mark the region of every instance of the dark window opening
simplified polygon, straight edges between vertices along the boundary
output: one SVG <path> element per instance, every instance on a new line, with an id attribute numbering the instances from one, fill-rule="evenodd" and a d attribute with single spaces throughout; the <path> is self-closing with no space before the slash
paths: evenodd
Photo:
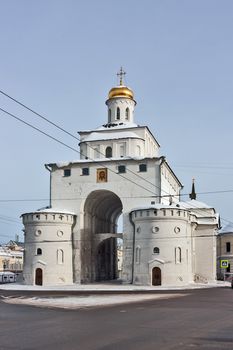
<path id="1" fill-rule="evenodd" d="M 86 175 L 85 176 L 89 175 L 89 168 L 82 168 L 82 175 Z"/>
<path id="2" fill-rule="evenodd" d="M 139 167 L 139 172 L 146 172 L 147 170 L 147 165 L 145 164 L 140 164 Z"/>
<path id="3" fill-rule="evenodd" d="M 226 242 L 226 252 L 231 252 L 231 243 L 230 242 Z"/>
<path id="4" fill-rule="evenodd" d="M 112 156 L 112 148 L 111 147 L 107 147 L 106 150 L 106 158 L 111 158 Z"/>
<path id="5" fill-rule="evenodd" d="M 155 254 L 159 254 L 160 253 L 160 249 L 158 247 L 154 247 L 153 252 Z"/>
<path id="6" fill-rule="evenodd" d="M 71 169 L 64 169 L 64 177 L 68 177 L 71 176 Z"/>
<path id="7" fill-rule="evenodd" d="M 117 112 L 116 119 L 119 120 L 120 118 L 120 109 L 121 108 L 117 107 Z"/>
<path id="8" fill-rule="evenodd" d="M 125 113 L 126 120 L 130 119 L 129 118 L 129 109 L 127 106 Z"/>
<path id="9" fill-rule="evenodd" d="M 126 173 L 126 167 L 124 165 L 120 165 L 119 167 L 118 165 L 118 172 L 121 173 Z"/>
<path id="10" fill-rule="evenodd" d="M 37 255 L 42 255 L 42 249 L 41 248 L 37 248 Z"/>

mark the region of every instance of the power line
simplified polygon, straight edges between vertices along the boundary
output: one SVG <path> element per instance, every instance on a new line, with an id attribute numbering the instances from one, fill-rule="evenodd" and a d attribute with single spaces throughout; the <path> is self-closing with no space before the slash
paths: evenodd
<path id="1" fill-rule="evenodd" d="M 81 141 L 76 136 L 66 130 L 55 123 L 51 121 L 34 110 L 22 103 L 16 99 L 7 94 L 1 90 L 0 91 L 1 95 L 2 94 L 16 103 L 28 110 L 34 114 L 38 116 L 50 124 L 54 126 L 60 130 L 67 134 L 73 138 L 79 141 Z"/>
<path id="2" fill-rule="evenodd" d="M 0 219 L 7 220 L 8 221 L 12 221 L 19 222 L 20 220 L 18 218 L 7 216 L 0 214 Z"/>
<path id="3" fill-rule="evenodd" d="M 0 93 L 26 109 L 33 113 L 55 127 L 64 132 L 73 138 L 79 141 L 81 141 L 80 139 L 50 120 L 14 98 L 7 94 L 1 90 L 0 89 Z M 82 153 L 54 137 L 48 134 L 36 127 L 7 111 L 0 108 L 1 111 L 5 113 L 23 123 L 41 133 L 68 148 L 80 154 L 82 154 Z M 153 192 L 135 182 L 116 172 L 102 164 L 102 166 L 108 169 L 114 173 L 118 175 L 119 175 L 125 179 L 149 192 L 153 193 Z M 131 170 L 127 168 L 127 170 L 145 181 L 150 184 L 154 187 L 159 189 L 160 190 L 162 189 L 146 179 L 135 173 Z M 167 195 L 162 196 L 154 196 L 154 198 L 157 197 L 161 198 L 164 197 L 175 197 L 180 196 L 180 194 L 174 195 L 170 195 L 167 191 L 163 190 L 164 193 L 167 193 Z M 214 193 L 218 193 L 233 192 L 233 190 L 229 191 L 217 191 Z M 201 194 L 207 194 L 212 193 L 214 192 L 204 192 Z M 99 155 L 100 154 L 105 155 L 98 150 Z M 94 148 L 89 145 L 86 145 L 92 149 Z M 91 159 L 89 160 L 95 160 L 93 159 L 89 158 Z M 185 195 L 187 194 L 181 194 L 183 195 L 181 196 Z M 200 211 L 200 208 L 196 208 L 199 209 Z"/>
<path id="4" fill-rule="evenodd" d="M 0 202 L 38 202 L 47 201 L 50 199 L 48 198 L 31 198 L 25 199 L 27 198 L 20 198 L 10 199 L 4 198 L 6 199 L 0 199 Z M 120 197 L 125 199 L 129 198 L 152 198 L 150 199 L 157 198 L 162 198 L 177 197 L 178 195 L 172 195 L 166 194 L 168 195 L 161 195 L 141 196 L 122 196 Z M 207 192 L 196 192 L 197 195 L 214 194 L 228 193 L 232 193 L 233 192 L 233 188 L 228 190 L 209 191 Z M 67 200 L 84 199 L 87 197 L 83 197 L 79 196 L 80 197 L 66 198 L 53 198 L 53 200 L 62 200 L 60 201 Z M 181 197 L 188 196 L 189 196 L 189 193 L 184 193 L 179 195 Z"/>
<path id="5" fill-rule="evenodd" d="M 0 107 L 0 111 L 1 111 L 15 119 L 32 128 L 42 134 L 57 142 L 70 149 L 77 153 L 81 154 L 82 153 L 61 141 L 45 132 L 36 127 L 20 118 L 13 114 L 1 108 Z M 149 192 L 154 194 L 155 193 L 145 187 L 126 177 L 121 174 L 114 171 L 106 166 L 102 163 L 99 162 L 99 164 L 103 167 L 107 169 L 111 172 L 122 177 L 123 178 L 141 188 Z M 89 159 L 93 161 L 95 160 L 91 158 L 90 158 Z"/>
<path id="6" fill-rule="evenodd" d="M 31 112 L 47 122 L 70 136 L 80 142 L 82 141 L 77 137 L 68 131 L 58 125 L 42 115 L 31 108 L 27 106 L 18 100 L 9 95 L 1 90 L 0 91 L 1 95 L 2 94 L 13 101 Z M 138 174 L 127 168 L 127 170 L 139 178 L 143 180 L 148 183 L 154 187 L 159 189 L 160 191 L 160 187 L 155 185 L 155 184 L 144 178 Z M 105 158 L 105 154 L 100 151 L 95 149 L 90 145 L 87 144 L 87 148 L 88 147 L 93 150 L 97 151 L 97 153 L 104 156 Z M 168 192 L 163 190 L 163 192 L 169 194 Z M 81 154 L 83 153 L 79 152 L 77 153 Z M 128 158 L 132 159 L 134 158 L 130 157 Z M 176 195 L 179 196 L 179 194 Z"/>

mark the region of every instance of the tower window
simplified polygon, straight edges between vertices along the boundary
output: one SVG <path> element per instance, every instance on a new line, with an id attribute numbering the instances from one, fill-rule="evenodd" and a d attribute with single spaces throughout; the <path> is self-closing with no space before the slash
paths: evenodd
<path id="1" fill-rule="evenodd" d="M 146 172 L 147 170 L 147 165 L 145 164 L 139 164 L 139 172 Z"/>
<path id="2" fill-rule="evenodd" d="M 231 243 L 230 242 L 226 242 L 226 252 L 231 252 Z"/>
<path id="3" fill-rule="evenodd" d="M 111 120 L 111 109 L 109 107 L 108 114 L 108 121 L 110 124 Z"/>
<path id="4" fill-rule="evenodd" d="M 57 263 L 59 264 L 63 264 L 64 262 L 64 251 L 62 249 L 58 249 L 57 252 Z"/>
<path id="5" fill-rule="evenodd" d="M 124 157 L 125 153 L 125 146 L 124 145 L 120 145 L 120 157 Z"/>
<path id="6" fill-rule="evenodd" d="M 155 254 L 159 254 L 160 253 L 160 249 L 158 247 L 154 247 L 153 252 Z"/>
<path id="7" fill-rule="evenodd" d="M 107 147 L 106 150 L 106 158 L 111 158 L 112 156 L 112 148 L 111 147 Z"/>
<path id="8" fill-rule="evenodd" d="M 89 175 L 89 168 L 82 168 L 82 175 L 86 176 Z"/>
<path id="9" fill-rule="evenodd" d="M 125 117 L 127 121 L 129 118 L 130 112 L 128 107 L 127 107 L 125 113 Z"/>
<path id="10" fill-rule="evenodd" d="M 37 255 L 42 255 L 42 249 L 41 248 L 37 248 Z"/>
<path id="11" fill-rule="evenodd" d="M 63 172 L 64 177 L 68 177 L 71 176 L 71 169 L 64 169 L 64 174 Z"/>
<path id="12" fill-rule="evenodd" d="M 121 173 L 125 173 L 126 172 L 126 168 L 125 165 L 122 165 L 118 166 L 118 172 Z"/>
<path id="13" fill-rule="evenodd" d="M 175 262 L 177 263 L 181 263 L 181 249 L 182 248 L 178 247 L 176 248 L 175 249 Z"/>
<path id="14" fill-rule="evenodd" d="M 120 109 L 121 108 L 117 107 L 117 112 L 116 119 L 119 120 L 120 118 Z"/>
<path id="15" fill-rule="evenodd" d="M 136 254 L 136 259 L 135 259 L 137 264 L 140 264 L 140 261 L 141 249 L 138 245 L 136 248 L 136 252 L 135 256 Z"/>

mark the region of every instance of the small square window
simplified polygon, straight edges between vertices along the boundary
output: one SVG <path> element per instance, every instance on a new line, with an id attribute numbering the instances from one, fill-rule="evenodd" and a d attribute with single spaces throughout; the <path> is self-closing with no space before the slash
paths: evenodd
<path id="1" fill-rule="evenodd" d="M 71 169 L 64 169 L 64 177 L 68 177 L 71 176 Z"/>
<path id="2" fill-rule="evenodd" d="M 147 165 L 145 164 L 139 164 L 139 172 L 146 172 L 147 170 Z"/>
<path id="3" fill-rule="evenodd" d="M 119 166 L 118 167 L 118 172 L 121 173 L 126 173 L 126 169 L 125 165 L 121 165 Z"/>
<path id="4" fill-rule="evenodd" d="M 89 175 L 89 168 L 82 168 L 82 175 L 86 176 Z"/>

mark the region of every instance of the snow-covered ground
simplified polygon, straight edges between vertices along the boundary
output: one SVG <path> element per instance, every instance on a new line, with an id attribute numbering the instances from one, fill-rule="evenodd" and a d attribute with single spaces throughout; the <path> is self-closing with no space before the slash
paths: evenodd
<path id="1" fill-rule="evenodd" d="M 129 285 L 109 283 L 84 284 L 74 284 L 66 286 L 62 285 L 52 286 L 34 286 L 17 283 L 0 284 L 0 290 L 13 290 L 22 291 L 26 290 L 35 291 L 64 291 L 62 290 L 71 291 L 88 291 L 92 292 L 97 291 L 140 291 L 144 291 L 175 290 L 184 290 L 205 288 L 209 288 L 230 286 L 230 282 L 217 281 L 213 283 L 201 284 L 202 283 L 196 284 L 190 284 L 186 286 L 179 286 L 181 287 L 173 286 L 145 286 Z"/>
<path id="2" fill-rule="evenodd" d="M 0 292 L 4 290 L 21 291 L 23 295 L 23 291 L 77 291 L 86 292 L 84 295 L 57 297 L 29 297 L 25 296 L 17 297 L 12 296 L 8 297 L 1 297 L 5 303 L 28 305 L 40 307 L 51 307 L 67 309 L 76 309 L 114 305 L 151 300 L 166 299 L 182 297 L 188 295 L 188 290 L 204 288 L 225 287 L 225 286 L 230 287 L 230 283 L 218 281 L 211 284 L 191 284 L 185 287 L 169 286 L 171 287 L 155 286 L 142 286 L 113 284 L 107 283 L 84 285 L 56 286 L 47 287 L 41 286 L 25 286 L 27 285 L 13 283 L 0 285 Z M 175 290 L 180 290 L 182 293 L 171 293 Z M 147 291 L 158 291 L 157 293 L 144 293 Z M 168 291 L 165 295 L 165 293 L 161 294 L 159 291 Z M 111 294 L 111 291 L 116 293 Z M 138 292 L 135 294 L 131 292 Z"/>
<path id="3" fill-rule="evenodd" d="M 28 298 L 22 297 L 4 297 L 3 300 L 5 303 L 14 304 L 28 305 L 40 307 L 48 307 L 68 309 L 78 309 L 108 306 L 113 305 L 130 303 L 143 301 L 174 298 L 183 297 L 188 294 L 173 294 L 169 293 L 167 294 L 151 294 L 117 295 L 91 295 L 85 296 L 65 297 L 61 297 L 57 298 L 49 297 L 42 298 L 38 297 L 32 297 Z"/>

